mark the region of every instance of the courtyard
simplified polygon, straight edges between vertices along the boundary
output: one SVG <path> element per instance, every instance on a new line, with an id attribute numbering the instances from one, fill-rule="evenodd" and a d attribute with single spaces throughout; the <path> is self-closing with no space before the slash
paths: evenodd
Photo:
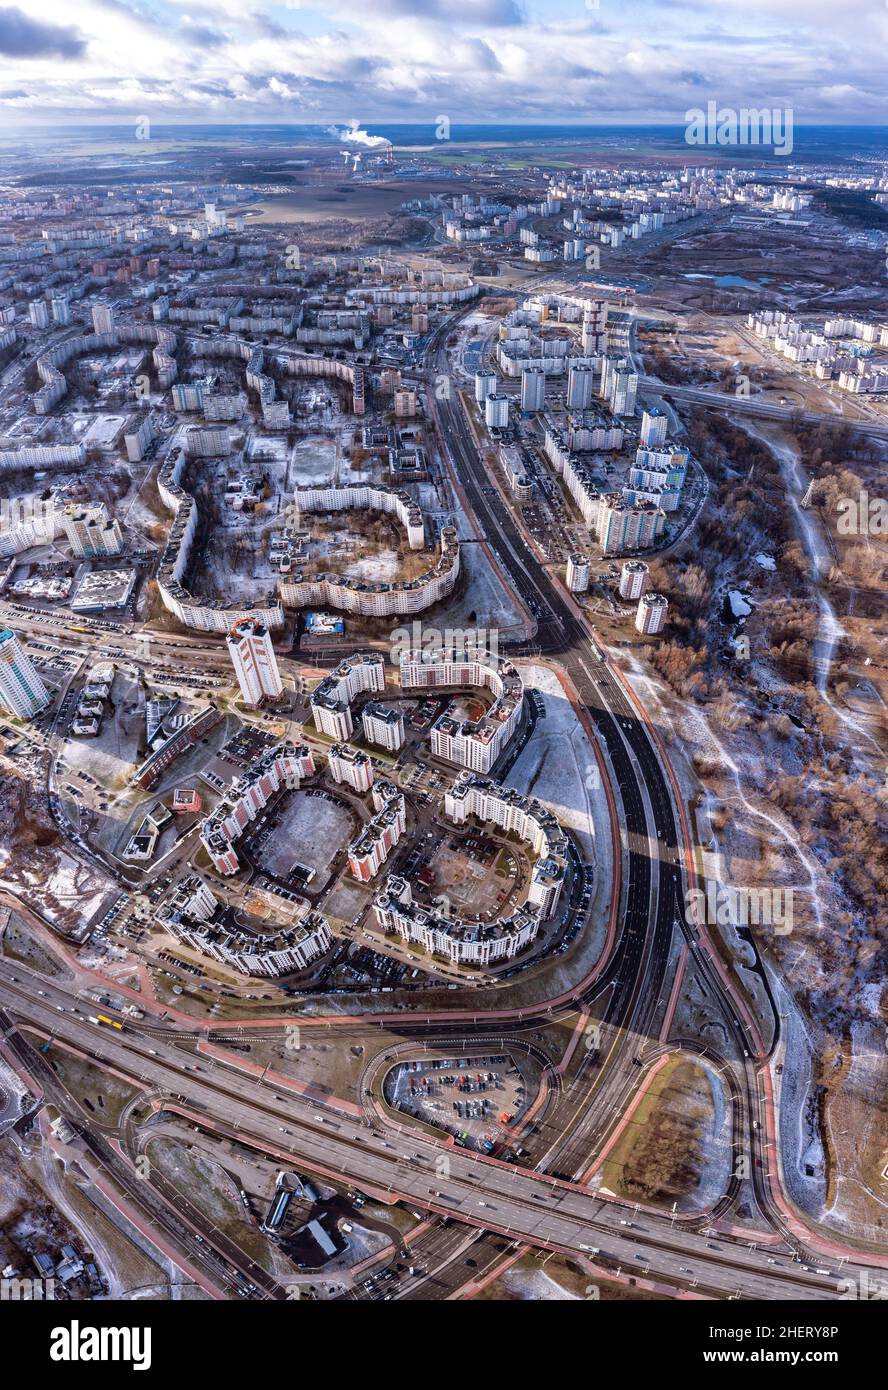
<path id="1" fill-rule="evenodd" d="M 337 857 L 344 852 L 359 826 L 357 815 L 331 794 L 316 787 L 285 794 L 250 845 L 250 856 L 262 872 L 282 882 L 294 882 L 296 887 L 306 888 L 314 895 L 328 884 Z M 310 877 L 304 879 L 301 872 L 305 870 Z"/>
<path id="2" fill-rule="evenodd" d="M 503 845 L 477 831 L 471 831 L 463 838 L 444 836 L 437 841 L 431 853 L 421 855 L 422 863 L 417 865 L 416 891 L 418 897 L 432 901 L 443 898 L 451 916 L 467 920 L 489 921 L 507 914 L 524 900 L 531 865 L 522 847 Z"/>

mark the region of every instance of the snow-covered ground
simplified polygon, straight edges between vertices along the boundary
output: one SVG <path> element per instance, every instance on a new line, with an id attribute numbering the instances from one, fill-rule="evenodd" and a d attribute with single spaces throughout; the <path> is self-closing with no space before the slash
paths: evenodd
<path id="1" fill-rule="evenodd" d="M 525 794 L 534 795 L 549 805 L 562 824 L 572 832 L 586 861 L 592 864 L 596 859 L 596 833 L 592 804 L 603 801 L 606 815 L 606 803 L 594 751 L 555 673 L 546 666 L 518 664 L 524 683 L 539 690 L 543 698 L 545 717 L 538 718 L 534 732 L 509 774 L 509 783 Z"/>
<path id="2" fill-rule="evenodd" d="M 773 1060 L 775 1075 L 775 1095 L 779 1097 L 779 1141 L 782 1175 L 790 1194 L 802 1209 L 819 1218 L 823 1216 L 826 1193 L 825 1160 L 813 1097 L 813 1041 L 805 1021 L 791 995 L 775 971 L 768 970 L 769 980 L 780 1010 L 782 1035 Z M 778 1065 L 783 1068 L 779 1077 L 775 1073 Z"/>
<path id="3" fill-rule="evenodd" d="M 569 1291 L 542 1270 L 525 1270 L 513 1267 L 502 1276 L 502 1282 L 508 1291 L 524 1300 L 537 1301 L 582 1301 L 578 1295 Z"/>
<path id="4" fill-rule="evenodd" d="M 460 561 L 461 573 L 459 594 L 456 598 L 444 601 L 435 611 L 434 625 L 440 628 L 464 629 L 469 626 L 499 631 L 511 639 L 525 630 L 524 615 L 497 575 L 491 568 L 480 546 L 475 543 L 462 546 Z M 476 616 L 469 621 L 467 616 L 472 613 Z"/>
<path id="5" fill-rule="evenodd" d="M 848 910 L 817 843 L 806 843 L 791 820 L 766 792 L 770 772 L 762 752 L 761 733 L 727 732 L 714 724 L 707 708 L 677 699 L 633 658 L 626 658 L 627 674 L 659 728 L 688 801 L 696 802 L 696 824 L 701 861 L 716 882 L 793 888 L 793 922 L 791 932 L 759 945 L 779 1014 L 780 1043 L 774 1059 L 776 1092 L 779 1096 L 779 1121 L 782 1167 L 787 1188 L 800 1207 L 838 1227 L 872 1219 L 871 1188 L 864 1193 L 859 1176 L 847 1181 L 848 1169 L 857 1169 L 858 1130 L 871 1128 L 879 1075 L 884 1078 L 886 1055 L 869 1047 L 865 1092 L 872 1101 L 869 1112 L 861 1099 L 859 1116 L 849 1124 L 847 1095 L 856 1060 L 848 1073 L 837 1075 L 825 1108 L 816 1090 L 815 1062 L 829 1035 L 802 1014 L 793 996 L 797 993 L 812 1001 L 834 999 L 837 964 L 825 969 L 818 944 L 828 942 L 830 953 L 842 953 L 843 937 L 834 926 Z M 708 928 L 721 932 L 734 958 L 734 967 L 764 1023 L 773 1015 L 761 979 L 749 969 L 750 947 L 730 924 Z M 884 1029 L 879 1020 L 880 987 L 856 990 L 853 1003 L 859 1021 L 852 1028 Z M 823 1115 L 835 1144 L 830 1159 L 844 1175 L 833 1190 L 833 1202 L 827 1210 L 828 1165 L 823 1150 Z M 691 762 L 714 769 L 703 791 Z M 852 935 L 847 942 L 848 971 L 859 972 Z M 871 1182 L 877 1164 L 871 1151 L 866 1156 L 866 1175 Z M 833 1039 L 837 1067 L 845 1050 Z M 687 1012 L 679 1007 L 676 1027 Z M 840 1118 L 834 1128 L 830 1118 L 835 1112 Z"/>
<path id="6" fill-rule="evenodd" d="M 538 719 L 534 732 L 508 775 L 507 782 L 525 794 L 531 794 L 544 801 L 577 842 L 583 861 L 595 866 L 589 923 L 581 939 L 584 969 L 592 967 L 604 943 L 613 892 L 612 839 L 607 799 L 594 751 L 555 673 L 545 666 L 519 662 L 519 668 L 524 683 L 540 692 L 546 714 Z M 573 951 L 566 959 L 570 966 L 555 967 L 550 981 L 552 988 L 567 987 L 575 981 L 577 964 Z"/>
<path id="7" fill-rule="evenodd" d="M 829 691 L 830 672 L 838 645 L 845 632 L 827 592 L 826 583 L 833 561 L 817 512 L 801 507 L 801 500 L 808 488 L 810 479 L 804 468 L 798 451 L 792 443 L 776 436 L 766 426 L 756 427 L 744 419 L 743 428 L 771 450 L 778 459 L 795 527 L 810 562 L 810 575 L 815 591 L 819 616 L 813 656 L 816 687 L 824 702 L 849 735 L 849 745 L 852 750 L 861 739 L 878 752 L 879 746 L 863 720 L 850 713 L 847 708 L 834 702 Z"/>

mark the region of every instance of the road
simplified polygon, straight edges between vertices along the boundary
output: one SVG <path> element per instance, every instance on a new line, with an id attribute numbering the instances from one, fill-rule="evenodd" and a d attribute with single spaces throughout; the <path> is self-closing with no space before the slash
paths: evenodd
<path id="1" fill-rule="evenodd" d="M 744 1297 L 824 1299 L 835 1298 L 835 1276 L 802 1270 L 792 1252 L 777 1247 L 768 1255 L 722 1233 L 713 1238 L 667 1215 L 648 1212 L 637 1216 L 626 1205 L 606 1200 L 588 1188 L 456 1149 L 449 1151 L 449 1176 L 442 1177 L 434 1164 L 441 1146 L 417 1133 L 408 1137 L 371 1128 L 365 1120 L 297 1095 L 279 1103 L 270 1084 L 245 1076 L 236 1059 L 202 1063 L 196 1072 L 193 1054 L 178 1037 L 142 1036 L 136 1023 L 121 1034 L 91 1025 L 85 1017 L 57 1012 L 53 1000 L 66 991 L 47 982 L 45 1000 L 22 978 L 16 985 L 0 981 L 0 1005 L 46 1035 L 51 1033 L 105 1065 L 141 1079 L 149 1087 L 186 1100 L 170 1102 L 205 1128 L 324 1175 L 359 1185 L 366 1190 L 404 1199 L 416 1206 L 537 1247 L 590 1256 L 603 1269 L 621 1268 L 730 1297 L 739 1290 Z M 21 1060 L 31 1068 L 37 1056 L 31 1041 L 5 1031 Z M 101 1161 L 109 1161 L 92 1135 L 88 1141 Z M 150 1184 L 133 1183 L 138 1198 Z"/>
<path id="2" fill-rule="evenodd" d="M 649 396 L 667 396 L 676 401 L 775 421 L 790 422 L 802 416 L 806 424 L 821 424 L 834 427 L 843 425 L 860 434 L 880 438 L 888 438 L 888 420 L 882 422 L 834 412 L 818 413 L 805 408 L 802 412 L 798 406 L 783 406 L 760 400 L 755 396 L 745 397 L 708 388 L 671 384 L 643 374 L 639 379 L 639 392 Z"/>

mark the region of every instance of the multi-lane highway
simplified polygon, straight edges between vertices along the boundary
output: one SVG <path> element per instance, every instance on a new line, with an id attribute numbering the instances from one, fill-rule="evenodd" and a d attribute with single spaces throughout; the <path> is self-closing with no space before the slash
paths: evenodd
<path id="1" fill-rule="evenodd" d="M 372 1193 L 401 1197 L 421 1208 L 529 1245 L 583 1255 L 603 1270 L 622 1269 L 730 1297 L 738 1291 L 753 1298 L 835 1298 L 835 1267 L 825 1274 L 803 1269 L 791 1250 L 775 1246 L 766 1253 L 725 1234 L 711 1235 L 665 1214 L 634 1211 L 626 1205 L 605 1200 L 589 1188 L 456 1149 L 449 1150 L 446 1172 L 442 1173 L 440 1145 L 419 1133 L 374 1127 L 344 1109 L 296 1094 L 281 1102 L 272 1083 L 245 1074 L 236 1055 L 196 1063 L 194 1050 L 171 1029 L 166 1035 L 155 1025 L 145 1037 L 139 1024 L 129 1025 L 123 1033 L 96 1028 L 85 1016 L 57 1012 L 55 1000 L 66 995 L 62 986 L 47 984 L 44 996 L 37 996 L 34 982 L 20 977 L 17 983 L 0 982 L 0 999 L 4 1012 L 26 1018 L 36 1034 L 3 1031 L 24 1065 L 34 1071 L 37 1037 L 48 1034 L 172 1097 L 170 1103 L 208 1129 L 296 1163 L 319 1174 L 357 1184 Z M 152 1185 L 133 1182 L 128 1189 L 135 1200 L 143 1201 Z M 92 1137 L 89 1146 L 102 1162 L 112 1161 Z M 213 1234 L 211 1248 L 226 1256 Z"/>
<path id="2" fill-rule="evenodd" d="M 676 401 L 773 421 L 790 422 L 802 414 L 806 424 L 822 424 L 834 427 L 845 426 L 861 435 L 888 438 L 888 422 L 863 418 L 857 415 L 801 410 L 798 405 L 781 405 L 752 396 L 741 396 L 701 386 L 675 385 L 664 382 L 657 378 L 643 375 L 639 379 L 639 391 L 650 396 L 667 396 Z"/>

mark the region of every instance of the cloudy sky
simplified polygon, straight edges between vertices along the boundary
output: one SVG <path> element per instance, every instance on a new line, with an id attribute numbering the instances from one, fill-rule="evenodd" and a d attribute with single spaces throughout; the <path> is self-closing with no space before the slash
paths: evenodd
<path id="1" fill-rule="evenodd" d="M 883 123 L 887 118 L 888 0 L 663 0 L 292 0 L 30 0 L 8 7 L 0 3 L 0 101 L 2 126 L 67 119 L 120 122 L 146 115 L 158 121 L 221 122 L 432 121 L 444 113 L 454 122 L 595 122 L 626 120 L 682 122 L 686 110 L 713 99 L 724 105 L 790 106 L 797 121 Z"/>

